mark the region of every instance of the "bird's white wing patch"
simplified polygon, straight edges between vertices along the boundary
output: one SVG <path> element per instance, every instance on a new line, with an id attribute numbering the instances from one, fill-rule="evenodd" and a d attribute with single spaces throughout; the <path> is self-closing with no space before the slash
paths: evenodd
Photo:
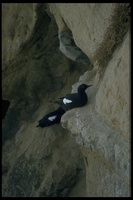
<path id="1" fill-rule="evenodd" d="M 63 102 L 64 104 L 71 103 L 73 101 L 65 98 L 64 97 Z"/>
<path id="2" fill-rule="evenodd" d="M 52 116 L 48 118 L 48 120 L 52 121 L 58 116 Z"/>

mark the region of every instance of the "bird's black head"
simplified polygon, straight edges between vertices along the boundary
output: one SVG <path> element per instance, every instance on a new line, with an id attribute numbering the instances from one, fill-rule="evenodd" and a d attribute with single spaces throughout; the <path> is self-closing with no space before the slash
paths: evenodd
<path id="1" fill-rule="evenodd" d="M 78 88 L 78 92 L 83 91 L 85 91 L 87 88 L 93 86 L 91 85 L 81 84 Z"/>

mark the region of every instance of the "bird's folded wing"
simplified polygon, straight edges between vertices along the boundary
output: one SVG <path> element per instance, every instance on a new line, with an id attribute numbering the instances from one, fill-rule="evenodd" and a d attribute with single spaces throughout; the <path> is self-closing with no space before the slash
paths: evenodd
<path id="1" fill-rule="evenodd" d="M 63 102 L 64 104 L 71 103 L 72 103 L 72 100 L 65 98 L 64 97 Z"/>

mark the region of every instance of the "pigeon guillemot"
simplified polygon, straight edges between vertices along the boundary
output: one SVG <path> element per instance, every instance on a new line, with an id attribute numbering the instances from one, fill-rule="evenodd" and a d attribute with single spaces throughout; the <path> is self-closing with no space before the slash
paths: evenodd
<path id="1" fill-rule="evenodd" d="M 41 128 L 46 127 L 47 127 L 54 124 L 59 123 L 60 123 L 61 117 L 65 112 L 65 110 L 60 107 L 59 106 L 56 110 L 47 114 L 40 120 L 38 122 L 39 124 L 35 127 L 43 127 Z"/>
<path id="2" fill-rule="evenodd" d="M 78 93 L 67 94 L 65 97 L 62 97 L 55 101 L 54 103 L 56 103 L 60 105 L 65 111 L 78 107 L 80 107 L 84 106 L 87 102 L 88 98 L 87 97 L 87 93 L 86 95 L 85 90 L 89 87 L 93 85 L 91 85 L 81 84 L 78 88 Z"/>

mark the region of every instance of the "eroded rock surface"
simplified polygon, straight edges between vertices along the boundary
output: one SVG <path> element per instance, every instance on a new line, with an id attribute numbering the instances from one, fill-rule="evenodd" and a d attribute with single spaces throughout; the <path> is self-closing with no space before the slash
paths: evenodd
<path id="1" fill-rule="evenodd" d="M 2 140 L 3 144 L 2 155 L 2 193 L 3 197 L 68 197 L 72 196 L 93 197 L 125 197 L 130 196 L 130 101 L 130 31 L 122 25 L 128 23 L 128 18 L 124 17 L 129 13 L 124 11 L 123 7 L 119 9 L 120 13 L 113 18 L 116 23 L 118 15 L 124 18 L 112 34 L 110 39 L 110 34 L 105 46 L 101 44 L 110 29 L 109 29 L 113 13 L 118 4 L 89 3 L 83 4 L 74 3 L 70 4 L 58 3 L 60 4 L 2 4 L 2 71 L 2 98 L 9 101 L 10 105 L 2 124 Z M 87 105 L 81 108 L 72 109 L 64 114 L 62 118 L 61 123 L 44 129 L 36 128 L 37 122 L 40 119 L 47 113 L 56 109 L 58 107 L 52 101 L 71 92 L 76 92 L 77 88 L 81 83 L 91 84 L 94 85 L 86 90 L 89 99 Z M 60 52 L 58 34 L 62 31 L 71 31 L 75 43 L 88 57 L 92 61 L 94 68 L 69 60 Z M 108 50 L 108 58 L 99 54 L 95 54 L 100 44 L 101 46 L 99 50 Z M 98 56 L 104 58 L 101 67 L 98 61 Z M 114 44 L 110 49 L 111 42 L 115 37 Z M 93 62 L 93 54 L 97 55 Z M 121 34 L 124 29 L 126 34 Z M 111 27 L 115 28 L 115 22 Z M 129 5 L 125 6 L 127 11 Z M 123 29 L 118 29 L 118 27 L 124 27 Z M 104 66 L 102 73 L 100 69 Z"/>
<path id="2" fill-rule="evenodd" d="M 129 111 L 130 107 L 129 102 L 130 95 L 129 94 L 130 83 L 129 82 L 130 78 L 130 74 L 129 43 L 129 32 L 125 38 L 123 44 L 119 47 L 115 51 L 112 58 L 109 63 L 105 72 L 102 80 L 98 81 L 98 77 L 96 74 L 96 69 L 85 73 L 80 79 L 78 83 L 73 85 L 73 89 L 72 92 L 75 92 L 78 85 L 84 82 L 88 84 L 92 84 L 93 86 L 86 90 L 88 95 L 89 101 L 85 107 L 81 108 L 77 108 L 67 112 L 62 116 L 62 123 L 64 127 L 70 130 L 77 143 L 81 145 L 84 149 L 88 150 L 86 154 L 82 151 L 86 159 L 86 170 L 87 192 L 88 196 L 118 196 L 130 196 L 130 127 L 130 122 Z"/>
<path id="3" fill-rule="evenodd" d="M 26 9 L 30 10 L 26 12 L 25 7 L 28 4 L 3 4 L 3 63 L 2 86 L 2 98 L 11 102 L 2 124 L 2 140 L 3 144 L 2 157 L 2 195 L 10 197 L 29 197 L 64 196 L 68 196 L 74 187 L 82 182 L 82 190 L 78 192 L 79 196 L 86 196 L 85 185 L 85 172 L 84 163 L 81 152 L 75 141 L 70 136 L 69 132 L 63 129 L 60 124 L 55 125 L 45 129 L 36 128 L 37 121 L 43 117 L 46 113 L 51 112 L 58 107 L 52 102 L 59 97 L 70 91 L 71 86 L 88 67 L 76 63 L 69 60 L 59 51 L 58 28 L 53 18 L 49 16 L 45 10 L 45 4 L 37 4 L 35 10 L 30 11 L 35 5 L 30 3 Z M 7 22 L 11 23 L 14 18 L 15 12 L 17 12 L 18 18 L 17 23 L 12 23 L 12 28 L 14 32 L 14 37 L 12 41 L 10 39 L 10 35 L 6 35 L 8 26 Z M 28 37 L 22 37 L 21 30 L 25 30 L 25 23 L 32 27 Z M 33 19 L 32 16 L 36 16 L 36 20 L 33 27 L 28 20 Z M 19 46 L 15 47 L 18 40 L 18 32 L 20 32 L 20 37 Z M 10 46 L 4 46 L 9 38 Z M 9 17 L 9 9 L 10 11 L 10 20 Z M 21 20 L 21 14 L 23 17 Z"/>
<path id="4" fill-rule="evenodd" d="M 87 4 L 73 3 L 69 4 L 65 3 L 56 3 L 54 4 L 48 4 L 50 11 L 54 14 L 58 27 L 59 31 L 70 29 L 72 32 L 75 42 L 80 49 L 90 58 L 91 58 L 98 46 L 102 41 L 104 37 L 104 35 L 108 27 L 110 22 L 109 21 L 114 9 L 116 5 L 115 2 L 113 5 L 112 3 L 108 4 L 100 3 L 101 4 L 93 3 L 85 3 Z"/>

